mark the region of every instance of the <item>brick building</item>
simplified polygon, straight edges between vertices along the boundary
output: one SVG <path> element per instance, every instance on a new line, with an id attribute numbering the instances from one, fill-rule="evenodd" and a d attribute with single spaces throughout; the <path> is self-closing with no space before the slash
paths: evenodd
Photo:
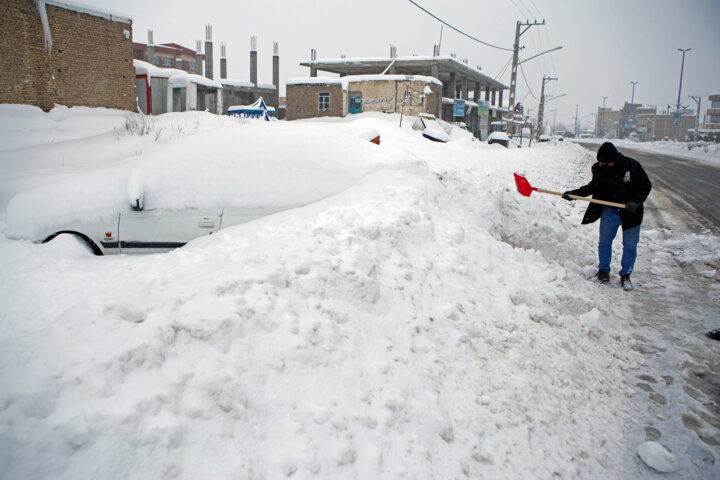
<path id="1" fill-rule="evenodd" d="M 340 78 L 314 77 L 291 79 L 287 82 L 287 120 L 324 116 L 344 116 L 348 114 L 366 112 L 403 113 L 407 115 L 417 115 L 421 113 L 439 114 L 437 100 L 442 96 L 442 84 L 435 78 L 419 76 L 399 75 L 353 75 Z"/>
<path id="2" fill-rule="evenodd" d="M 133 58 L 147 62 L 159 67 L 180 69 L 189 73 L 203 75 L 203 68 L 202 64 L 205 60 L 205 55 L 175 43 L 167 43 L 158 45 L 154 45 L 154 57 L 151 62 L 148 57 L 148 44 L 133 42 Z"/>
<path id="3" fill-rule="evenodd" d="M 341 117 L 345 115 L 343 82 L 338 78 L 315 77 L 314 79 L 289 79 L 286 86 L 286 119 L 291 120 L 316 117 Z"/>
<path id="4" fill-rule="evenodd" d="M 135 73 L 132 60 L 132 20 L 82 6 L 73 6 L 72 3 L 49 0 L 37 3 L 32 0 L 4 0 L 0 14 L 0 96 L 0 103 L 15 103 L 35 105 L 48 112 L 54 105 L 102 107 L 129 110 L 136 110 L 134 86 Z"/>

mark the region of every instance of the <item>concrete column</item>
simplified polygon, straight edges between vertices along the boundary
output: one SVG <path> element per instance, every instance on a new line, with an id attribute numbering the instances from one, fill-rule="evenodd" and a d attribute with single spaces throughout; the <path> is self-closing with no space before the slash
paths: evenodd
<path id="1" fill-rule="evenodd" d="M 213 79 L 213 43 L 210 41 L 205 41 L 205 53 L 206 57 L 205 68 L 205 74 L 206 78 Z"/>
<path id="2" fill-rule="evenodd" d="M 313 77 L 317 77 L 317 68 L 311 67 L 310 70 L 310 76 Z"/>
<path id="3" fill-rule="evenodd" d="M 279 55 L 274 55 L 273 58 L 273 84 L 278 90 L 278 95 L 279 93 Z"/>
<path id="4" fill-rule="evenodd" d="M 485 89 L 485 101 L 489 102 L 490 100 L 490 90 L 487 86 Z"/>
<path id="5" fill-rule="evenodd" d="M 447 92 L 450 97 L 451 98 L 455 99 L 457 95 L 456 84 L 456 74 L 455 72 L 451 72 L 450 77 L 450 82 L 448 86 Z"/>
<path id="6" fill-rule="evenodd" d="M 496 99 L 496 91 L 494 88 L 492 91 L 492 97 L 491 104 L 495 106 L 497 106 Z"/>
<path id="7" fill-rule="evenodd" d="M 257 86 L 257 50 L 250 50 L 250 82 L 256 86 Z"/>
<path id="8" fill-rule="evenodd" d="M 148 45 L 147 51 L 148 57 L 148 63 L 155 65 L 155 52 L 154 45 Z"/>
<path id="9" fill-rule="evenodd" d="M 220 78 L 222 79 L 226 79 L 227 77 L 227 59 L 225 58 L 221 58 L 220 61 Z"/>
<path id="10" fill-rule="evenodd" d="M 499 106 L 502 107 L 503 103 L 503 90 L 500 90 L 499 93 Z"/>
<path id="11" fill-rule="evenodd" d="M 480 89 L 481 87 L 480 82 L 475 82 L 474 92 L 474 96 L 473 101 L 477 103 L 481 100 L 480 99 L 481 94 Z"/>
<path id="12" fill-rule="evenodd" d="M 467 77 L 463 77 L 462 88 L 462 97 L 464 100 L 468 100 L 468 96 L 469 92 L 468 91 L 468 81 Z"/>
<path id="13" fill-rule="evenodd" d="M 201 75 L 203 71 L 203 58 L 202 54 L 198 52 L 196 55 L 196 60 L 195 73 Z"/>

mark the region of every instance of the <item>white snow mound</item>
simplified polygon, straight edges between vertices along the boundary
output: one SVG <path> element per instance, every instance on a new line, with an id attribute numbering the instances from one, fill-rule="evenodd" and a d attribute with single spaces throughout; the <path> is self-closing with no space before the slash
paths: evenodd
<path id="1" fill-rule="evenodd" d="M 652 441 L 647 441 L 640 445 L 637 450 L 640 457 L 648 466 L 660 472 L 665 473 L 674 472 L 677 468 L 677 462 L 675 456 L 666 449 L 659 443 Z"/>

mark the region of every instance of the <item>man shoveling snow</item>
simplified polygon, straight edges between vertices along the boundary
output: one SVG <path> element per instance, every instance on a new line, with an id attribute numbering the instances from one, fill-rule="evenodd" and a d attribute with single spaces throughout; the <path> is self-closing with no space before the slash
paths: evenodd
<path id="1" fill-rule="evenodd" d="M 630 278 L 637 255 L 637 247 L 643 215 L 643 204 L 651 191 L 652 185 L 645 171 L 638 161 L 620 153 L 612 143 L 606 141 L 597 152 L 597 162 L 592 167 L 592 179 L 589 184 L 574 190 L 566 191 L 562 196 L 567 200 L 574 200 L 573 196 L 585 197 L 591 194 L 593 199 L 598 199 L 626 204 L 621 208 L 590 202 L 581 224 L 588 224 L 600 219 L 598 251 L 599 259 L 598 271 L 595 277 L 600 284 L 609 282 L 610 267 L 612 255 L 612 243 L 620 226 L 623 228 L 623 251 L 620 274 L 622 288 L 627 291 L 632 290 Z"/>

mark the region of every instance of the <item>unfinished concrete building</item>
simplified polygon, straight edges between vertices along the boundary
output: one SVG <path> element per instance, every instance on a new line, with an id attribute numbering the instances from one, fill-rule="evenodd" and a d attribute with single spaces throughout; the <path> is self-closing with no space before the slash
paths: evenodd
<path id="1" fill-rule="evenodd" d="M 479 138 L 485 139 L 492 130 L 494 121 L 501 121 L 503 112 L 503 91 L 509 87 L 482 73 L 478 67 L 473 67 L 453 56 L 420 56 L 398 57 L 392 47 L 389 57 L 361 58 L 316 59 L 315 50 L 311 54 L 311 60 L 299 63 L 309 68 L 311 77 L 317 77 L 319 71 L 334 73 L 341 76 L 376 75 L 380 74 L 424 76 L 438 79 L 442 84 L 442 94 L 434 98 L 437 103 L 435 109 L 445 121 L 462 124 Z M 288 97 L 288 109 L 291 101 Z"/>

